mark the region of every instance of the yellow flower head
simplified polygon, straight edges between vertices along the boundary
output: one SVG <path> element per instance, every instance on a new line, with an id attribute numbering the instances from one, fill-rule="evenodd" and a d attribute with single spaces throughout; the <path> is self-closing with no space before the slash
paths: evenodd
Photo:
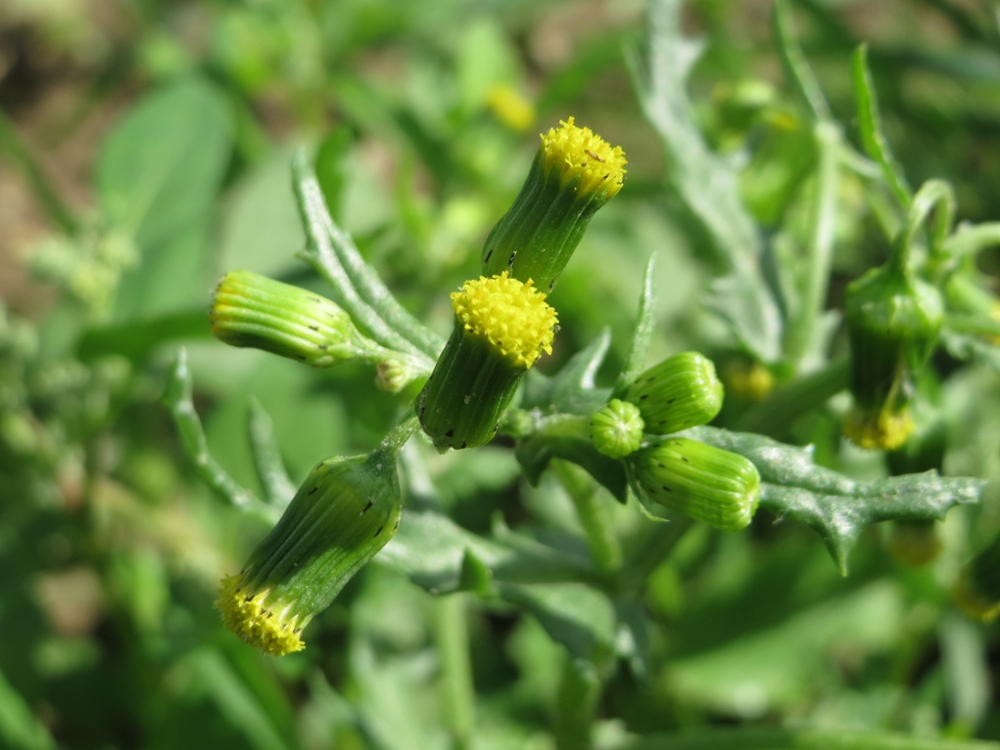
<path id="1" fill-rule="evenodd" d="M 515 367 L 530 368 L 543 352 L 551 353 L 557 319 L 556 311 L 545 302 L 546 295 L 533 288 L 532 281 L 525 283 L 509 277 L 507 271 L 491 278 L 482 277 L 464 283 L 461 291 L 451 294 L 452 306 L 458 319 L 466 331 L 485 339 Z"/>
<path id="2" fill-rule="evenodd" d="M 245 642 L 271 655 L 280 656 L 301 650 L 306 646 L 299 636 L 303 623 L 300 624 L 298 615 L 289 615 L 288 608 L 268 601 L 270 589 L 252 593 L 248 592 L 244 584 L 242 575 L 230 576 L 223 579 L 216 607 L 220 610 L 225 626 Z"/>
<path id="3" fill-rule="evenodd" d="M 572 180 L 579 180 L 579 191 L 586 193 L 595 192 L 603 189 L 609 198 L 617 194 L 623 185 L 626 161 L 623 149 L 619 146 L 612 147 L 589 128 L 580 128 L 574 124 L 574 116 L 560 122 L 560 128 L 552 128 L 545 134 L 541 134 L 546 170 L 558 170 L 560 183 L 564 185 Z"/>

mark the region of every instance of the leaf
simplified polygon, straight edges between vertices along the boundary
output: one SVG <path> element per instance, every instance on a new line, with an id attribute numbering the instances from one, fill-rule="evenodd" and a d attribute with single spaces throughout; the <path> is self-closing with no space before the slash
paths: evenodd
<path id="1" fill-rule="evenodd" d="M 452 592 L 473 581 L 481 583 L 490 575 L 494 581 L 525 583 L 590 580 L 595 575 L 587 560 L 565 554 L 523 535 L 508 531 L 492 539 L 479 536 L 460 527 L 445 515 L 437 512 L 404 510 L 401 524 L 396 535 L 375 559 L 379 562 L 405 574 L 416 584 L 435 594 Z"/>
<path id="2" fill-rule="evenodd" d="M 545 469 L 553 458 L 564 459 L 580 466 L 605 487 L 622 503 L 626 502 L 628 485 L 624 465 L 621 461 L 607 457 L 597 451 L 589 437 L 589 421 L 586 417 L 569 414 L 556 414 L 549 417 L 537 417 L 530 437 L 517 443 L 515 455 L 530 484 L 537 486 Z"/>
<path id="3" fill-rule="evenodd" d="M 950 355 L 960 360 L 977 360 L 987 365 L 996 372 L 1000 374 L 1000 347 L 973 332 L 975 329 L 969 326 L 958 325 L 957 316 L 949 316 L 944 327 L 941 332 L 941 340 Z M 989 320 L 985 319 L 979 333 L 987 333 L 986 328 L 989 324 Z"/>
<path id="4" fill-rule="evenodd" d="M 55 742 L 43 723 L 36 717 L 25 700 L 6 679 L 0 672 L 0 744 L 13 750 L 53 750 L 57 747 Z"/>
<path id="5" fill-rule="evenodd" d="M 522 400 L 522 409 L 538 408 L 547 413 L 553 410 L 567 414 L 591 415 L 608 401 L 610 394 L 609 389 L 596 389 L 595 384 L 596 375 L 608 351 L 611 341 L 610 329 L 606 328 L 589 345 L 574 355 L 555 376 L 548 378 L 533 370 L 529 372 Z"/>
<path id="6" fill-rule="evenodd" d="M 829 119 L 830 113 L 828 104 L 811 67 L 806 59 L 795 35 L 787 0 L 778 0 L 774 6 L 774 23 L 779 53 L 787 75 L 795 85 L 796 92 L 802 102 L 810 112 L 815 120 Z"/>
<path id="7" fill-rule="evenodd" d="M 883 131 L 875 87 L 867 61 L 867 45 L 862 44 L 855 50 L 852 60 L 852 68 L 858 118 L 858 127 L 863 147 L 867 155 L 879 164 L 886 182 L 902 207 L 908 208 L 912 199 L 912 190 L 906 180 L 902 167 L 895 158 Z"/>
<path id="8" fill-rule="evenodd" d="M 815 464 L 812 458 L 812 449 L 790 446 L 753 433 L 737 433 L 710 427 L 697 427 L 680 434 L 745 456 L 756 465 L 762 480 L 761 507 L 766 508 L 782 519 L 789 518 L 808 525 L 819 533 L 842 573 L 846 576 L 848 553 L 865 526 L 877 522 L 896 519 L 942 519 L 948 510 L 957 503 L 980 501 L 986 480 L 962 477 L 941 477 L 934 471 L 867 481 L 855 480 Z"/>
<path id="9" fill-rule="evenodd" d="M 639 299 L 639 311 L 631 345 L 623 367 L 612 393 L 612 397 L 621 398 L 633 382 L 644 369 L 655 324 L 655 309 L 656 297 L 653 284 L 656 258 L 656 254 L 652 253 L 648 260 L 643 280 L 643 289 Z"/>
<path id="10" fill-rule="evenodd" d="M 208 318 L 204 309 L 200 308 L 195 310 L 173 313 L 138 320 L 131 322 L 88 329 L 82 335 L 77 345 L 77 353 L 82 359 L 87 360 L 111 354 L 120 354 L 135 362 L 143 361 L 160 345 L 180 339 L 201 339 L 210 337 Z"/>
<path id="11" fill-rule="evenodd" d="M 268 503 L 279 510 L 283 510 L 291 501 L 296 491 L 296 487 L 289 478 L 276 441 L 274 423 L 267 411 L 255 397 L 251 397 L 249 404 L 248 421 L 248 435 L 253 458 L 254 467 Z"/>
<path id="12" fill-rule="evenodd" d="M 123 278 L 118 308 L 119 315 L 170 309 L 180 302 L 193 302 L 204 293 L 204 284 L 198 280 L 207 274 L 207 223 L 231 156 L 234 128 L 227 100 L 212 84 L 198 77 L 189 77 L 146 96 L 117 127 L 107 141 L 98 161 L 96 183 L 102 206 L 111 224 L 133 234 L 141 253 L 141 266 Z"/>
<path id="13" fill-rule="evenodd" d="M 737 165 L 734 160 L 712 153 L 699 131 L 694 109 L 685 88 L 692 67 L 701 54 L 702 44 L 686 38 L 680 32 L 681 0 L 657 0 L 650 5 L 647 58 L 642 65 L 634 54 L 631 60 L 632 80 L 645 115 L 662 139 L 672 187 L 706 238 L 715 255 L 722 277 L 709 295 L 708 306 L 724 318 L 741 344 L 761 361 L 772 362 L 780 357 L 780 313 L 760 268 L 763 249 L 759 230 L 740 199 Z"/>
<path id="14" fill-rule="evenodd" d="M 608 596 L 584 584 L 538 584 L 529 586 L 505 583 L 499 585 L 500 594 L 506 600 L 525 607 L 534 614 L 552 639 L 564 645 L 573 657 L 592 661 L 603 660 L 613 649 L 616 624 L 615 610 Z"/>

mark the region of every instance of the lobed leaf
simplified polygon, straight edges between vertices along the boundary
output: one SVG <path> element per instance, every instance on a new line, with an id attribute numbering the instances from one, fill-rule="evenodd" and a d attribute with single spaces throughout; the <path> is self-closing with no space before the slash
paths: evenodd
<path id="1" fill-rule="evenodd" d="M 979 501 L 986 480 L 963 477 L 942 477 L 934 471 L 865 481 L 852 479 L 814 463 L 811 448 L 793 447 L 753 433 L 738 433 L 711 427 L 697 427 L 680 434 L 742 455 L 752 461 L 760 473 L 762 481 L 761 506 L 776 514 L 779 519 L 789 518 L 808 525 L 819 533 L 842 573 L 846 575 L 849 551 L 867 524 L 894 519 L 941 519 L 954 504 Z"/>

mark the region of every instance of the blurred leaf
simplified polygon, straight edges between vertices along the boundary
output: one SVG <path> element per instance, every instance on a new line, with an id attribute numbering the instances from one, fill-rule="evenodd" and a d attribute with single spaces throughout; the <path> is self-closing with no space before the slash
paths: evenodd
<path id="1" fill-rule="evenodd" d="M 404 510 L 402 521 L 396 535 L 378 556 L 376 560 L 410 577 L 413 582 L 433 593 L 448 593 L 461 587 L 467 554 L 471 554 L 478 564 L 490 570 L 494 580 L 512 582 L 571 581 L 591 579 L 594 573 L 586 560 L 565 554 L 520 534 L 509 532 L 498 538 L 484 538 L 459 527 L 445 515 L 431 511 L 420 512 Z M 480 569 L 475 575 L 482 577 L 486 572 Z"/>
<path id="2" fill-rule="evenodd" d="M 654 287 L 654 277 L 656 258 L 655 253 L 649 256 L 644 276 L 643 286 L 639 299 L 638 315 L 630 347 L 623 367 L 619 375 L 612 393 L 613 397 L 621 398 L 645 367 L 656 318 L 656 295 Z"/>
<path id="3" fill-rule="evenodd" d="M 615 610 L 609 598 L 601 592 L 582 584 L 538 584 L 527 586 L 501 582 L 499 586 L 500 595 L 508 601 L 524 606 L 535 615 L 553 640 L 564 645 L 575 659 L 602 660 L 612 653 L 616 626 Z"/>
<path id="4" fill-rule="evenodd" d="M 745 456 L 756 465 L 762 480 L 761 505 L 782 519 L 789 518 L 808 525 L 819 533 L 842 573 L 847 575 L 847 555 L 865 526 L 876 522 L 897 519 L 941 519 L 954 504 L 979 501 L 987 481 L 968 477 L 941 477 L 934 471 L 867 481 L 856 480 L 815 464 L 812 458 L 812 449 L 789 446 L 753 433 L 736 433 L 709 427 L 696 427 L 681 434 Z"/>
<path id="5" fill-rule="evenodd" d="M 889 648 L 902 629 L 903 603 L 899 590 L 890 582 L 876 582 L 846 596 L 826 602 L 796 614 L 777 626 L 758 633 L 746 634 L 709 651 L 673 660 L 668 668 L 667 679 L 671 692 L 690 705 L 749 718 L 760 716 L 770 711 L 791 709 L 808 692 L 827 682 L 830 653 L 835 650 L 849 650 L 863 654 Z"/>
<path id="6" fill-rule="evenodd" d="M 587 347 L 573 355 L 555 376 L 547 377 L 533 370 L 529 371 L 523 392 L 522 407 L 526 409 L 539 408 L 546 412 L 553 410 L 569 414 L 590 415 L 606 403 L 610 396 L 610 389 L 596 389 L 595 380 L 598 371 L 608 351 L 611 341 L 610 329 L 605 328 Z"/>
<path id="7" fill-rule="evenodd" d="M 279 148 L 259 162 L 237 182 L 226 202 L 221 226 L 219 244 L 218 271 L 247 270 L 274 277 L 280 276 L 299 264 L 294 257 L 305 245 L 306 239 L 299 216 L 291 181 L 290 163 L 293 151 Z"/>
<path id="8" fill-rule="evenodd" d="M 193 76 L 146 96 L 118 126 L 104 146 L 97 168 L 97 189 L 108 219 L 113 225 L 133 233 L 141 254 L 140 268 L 125 275 L 119 294 L 119 315 L 168 309 L 207 293 L 199 282 L 207 273 L 207 221 L 230 159 L 233 137 L 233 123 L 226 99 L 209 82 Z"/>
<path id="9" fill-rule="evenodd" d="M 806 58 L 796 37 L 787 0 L 778 0 L 774 6 L 774 23 L 779 53 L 787 76 L 793 84 L 797 95 L 816 121 L 830 118 L 829 107 L 813 71 Z"/>
<path id="10" fill-rule="evenodd" d="M 902 167 L 895 158 L 883 131 L 876 92 L 867 61 L 867 45 L 861 45 L 855 50 L 852 63 L 859 131 L 865 152 L 880 165 L 884 178 L 901 206 L 908 209 L 912 198 L 912 190 L 906 180 Z"/>
<path id="11" fill-rule="evenodd" d="M 0 672 L 0 737 L 5 747 L 9 747 L 13 750 L 54 750 L 57 745 L 44 725 L 34 714 L 21 696 Z"/>
<path id="12" fill-rule="evenodd" d="M 992 690 L 989 659 L 980 627 L 954 612 L 947 615 L 941 624 L 940 634 L 942 661 L 952 717 L 971 732 L 981 723 L 992 702 Z"/>
<path id="13" fill-rule="evenodd" d="M 996 372 L 1000 373 L 1000 347 L 978 336 L 962 331 L 950 324 L 955 321 L 949 320 L 941 332 L 941 340 L 950 355 L 960 360 L 977 360 L 987 365 Z"/>
<path id="14" fill-rule="evenodd" d="M 275 439 L 274 424 L 269 414 L 255 397 L 251 397 L 249 405 L 248 422 L 248 436 L 258 478 L 266 496 L 268 503 L 279 509 L 284 509 L 291 502 L 296 490 L 287 473 Z"/>
<path id="15" fill-rule="evenodd" d="M 210 697 L 230 723 L 243 734 L 249 746 L 257 750 L 285 750 L 290 747 L 270 718 L 259 700 L 244 682 L 241 677 L 227 662 L 220 652 L 211 648 L 202 648 L 184 657 L 181 663 L 182 669 L 189 670 L 194 680 L 192 687 L 203 691 Z"/>
<path id="16" fill-rule="evenodd" d="M 686 83 L 694 64 L 701 55 L 702 44 L 685 38 L 680 31 L 681 0 L 656 0 L 650 4 L 647 59 L 641 64 L 635 55 L 632 61 L 633 82 L 645 115 L 661 137 L 668 165 L 670 183 L 714 252 L 720 275 L 708 296 L 707 305 L 727 321 L 740 344 L 761 361 L 772 362 L 780 357 L 781 321 L 779 311 L 761 271 L 760 260 L 763 250 L 759 231 L 740 199 L 737 165 L 734 160 L 712 153 L 699 131 L 693 106 L 686 92 Z"/>
<path id="17" fill-rule="evenodd" d="M 207 315 L 204 308 L 190 311 L 168 314 L 121 324 L 89 329 L 83 333 L 77 346 L 77 355 L 83 359 L 87 360 L 111 354 L 120 354 L 134 361 L 142 361 L 160 345 L 180 339 L 209 338 L 210 334 Z"/>

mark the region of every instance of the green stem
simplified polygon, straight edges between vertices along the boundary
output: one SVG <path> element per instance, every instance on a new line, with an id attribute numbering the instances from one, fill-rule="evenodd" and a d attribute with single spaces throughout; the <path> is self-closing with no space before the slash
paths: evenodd
<path id="1" fill-rule="evenodd" d="M 940 258 L 948 235 L 953 224 L 956 210 L 956 202 L 953 189 L 950 184 L 941 180 L 933 179 L 924 183 L 914 197 L 908 211 L 906 225 L 894 244 L 893 253 L 889 261 L 900 270 L 905 270 L 909 267 L 911 259 L 911 249 L 917 233 L 921 231 L 925 222 L 931 211 L 935 211 L 935 220 L 931 232 L 930 250 L 932 258 Z"/>
<path id="2" fill-rule="evenodd" d="M 814 119 L 818 121 L 830 120 L 830 109 L 814 74 L 806 59 L 795 35 L 787 2 L 783 0 L 775 1 L 773 22 L 775 29 L 775 35 L 779 42 L 779 53 L 787 75 L 794 83 L 799 97 L 810 111 Z"/>
<path id="3" fill-rule="evenodd" d="M 0 153 L 6 152 L 12 161 L 19 165 L 24 172 L 34 192 L 51 218 L 66 234 L 73 235 L 78 231 L 78 224 L 47 179 L 41 167 L 21 140 L 13 123 L 0 108 Z"/>
<path id="4" fill-rule="evenodd" d="M 600 497 L 598 485 L 585 470 L 569 462 L 559 459 L 552 459 L 550 466 L 572 500 L 585 531 L 590 552 L 596 567 L 603 573 L 611 573 L 619 569 L 622 563 L 622 551 L 620 543 L 615 533 L 609 505 Z"/>
<path id="5" fill-rule="evenodd" d="M 987 248 L 1000 245 L 1000 222 L 988 222 L 970 226 L 960 226 L 959 230 L 944 242 L 943 248 L 947 254 L 953 257 L 961 257 L 973 255 Z"/>
<path id="6" fill-rule="evenodd" d="M 836 228 L 839 155 L 842 139 L 839 127 L 827 120 L 821 120 L 814 126 L 814 136 L 819 154 L 816 178 L 816 190 L 811 210 L 810 224 L 812 231 L 804 260 L 806 269 L 800 291 L 800 305 L 786 323 L 784 346 L 786 360 L 796 369 L 812 346 L 817 319 L 825 308 Z"/>
<path id="7" fill-rule="evenodd" d="M 845 356 L 830 363 L 822 369 L 800 378 L 784 383 L 772 391 L 768 398 L 747 410 L 733 429 L 743 432 L 754 432 L 776 437 L 782 436 L 799 417 L 823 405 L 826 400 L 847 388 L 850 363 L 850 358 Z"/>
<path id="8" fill-rule="evenodd" d="M 459 593 L 439 597 L 435 603 L 436 640 L 441 669 L 440 678 L 441 699 L 444 711 L 444 722 L 453 740 L 453 747 L 459 750 L 467 748 L 474 732 L 475 716 L 475 694 L 472 675 L 468 632 L 465 608 L 465 597 Z"/>
<path id="9" fill-rule="evenodd" d="M 171 413 L 180 435 L 183 447 L 198 474 L 214 492 L 235 507 L 254 514 L 273 524 L 277 521 L 279 514 L 278 510 L 261 502 L 253 493 L 239 485 L 216 460 L 208 450 L 207 439 L 192 400 L 193 387 L 185 349 L 181 348 L 170 371 L 162 401 Z"/>
<path id="10" fill-rule="evenodd" d="M 425 326 L 403 307 L 399 303 L 382 281 L 377 272 L 365 262 L 350 236 L 333 221 L 315 173 L 304 152 L 300 151 L 293 161 L 294 184 L 306 225 L 316 241 L 316 248 L 325 268 L 332 272 L 334 263 L 338 270 L 336 288 L 346 282 L 357 299 L 381 319 L 388 329 L 407 345 L 403 349 L 435 359 L 445 344 L 443 339 Z M 391 348 L 400 348 L 395 342 Z"/>
<path id="11" fill-rule="evenodd" d="M 249 439 L 254 466 L 269 505 L 282 510 L 289 504 L 295 493 L 296 489 L 289 477 L 275 439 L 273 421 L 268 413 L 255 397 L 251 397 L 249 405 L 248 427 Z"/>
<path id="12" fill-rule="evenodd" d="M 932 738 L 917 738 L 899 734 L 881 733 L 866 733 L 849 731 L 800 728 L 751 728 L 747 729 L 707 729 L 648 736 L 623 746 L 620 750 L 1000 750 L 1000 743 L 976 741 L 960 741 Z"/>
<path id="13" fill-rule="evenodd" d="M 557 695 L 557 707 L 554 731 L 557 750 L 589 750 L 592 746 L 592 727 L 597 705 L 602 689 L 601 681 L 593 665 L 567 655 Z"/>

